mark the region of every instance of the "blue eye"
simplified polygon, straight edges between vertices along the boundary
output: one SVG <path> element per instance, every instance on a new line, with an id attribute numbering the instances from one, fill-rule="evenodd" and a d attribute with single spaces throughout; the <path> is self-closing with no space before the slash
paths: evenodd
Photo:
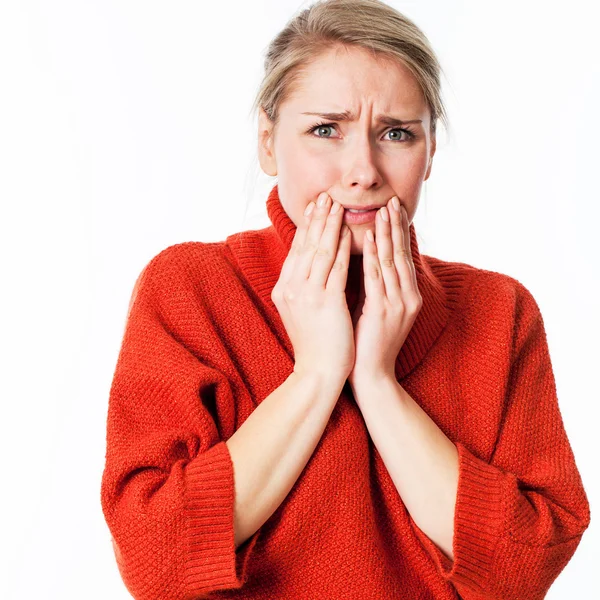
<path id="1" fill-rule="evenodd" d="M 390 141 L 400 142 L 400 143 L 412 140 L 416 137 L 415 133 L 411 130 L 407 128 L 394 128 L 396 129 L 391 129 L 386 133 L 397 132 L 397 131 L 407 133 L 407 139 L 396 139 Z M 306 133 L 311 134 L 315 131 L 319 129 L 325 129 L 332 128 L 336 123 L 319 123 L 307 129 Z M 312 137 L 317 137 L 326 139 L 330 136 L 324 136 L 318 135 Z"/>
<path id="2" fill-rule="evenodd" d="M 411 130 L 407 129 L 399 128 L 395 128 L 397 129 L 392 129 L 387 132 L 388 133 L 397 132 L 395 131 L 401 132 L 405 132 L 407 135 L 407 139 L 410 140 L 414 139 L 416 137 L 414 133 Z M 399 139 L 397 140 L 393 140 L 396 141 L 400 141 L 398 142 L 404 141 Z"/>
<path id="3" fill-rule="evenodd" d="M 311 133 L 318 129 L 324 129 L 331 128 L 333 124 L 327 123 L 320 123 L 315 125 L 308 129 L 307 133 Z M 319 135 L 315 137 L 328 137 L 326 136 L 321 136 Z"/>

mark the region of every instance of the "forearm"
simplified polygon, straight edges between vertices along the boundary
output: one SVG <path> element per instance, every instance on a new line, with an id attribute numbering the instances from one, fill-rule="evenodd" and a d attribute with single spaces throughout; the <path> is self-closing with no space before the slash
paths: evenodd
<path id="1" fill-rule="evenodd" d="M 353 386 L 354 394 L 372 439 L 407 509 L 418 527 L 453 561 L 452 545 L 454 526 L 454 515 L 458 483 L 458 452 L 455 445 L 395 379 L 389 378 L 365 380 Z"/>
<path id="2" fill-rule="evenodd" d="M 233 435 L 226 442 L 234 464 L 235 498 L 234 523 L 236 548 L 255 533 L 276 510 L 288 494 L 307 463 L 321 437 L 341 392 L 344 382 L 326 381 L 317 376 L 300 376 L 293 371 L 286 381 L 262 401 Z"/>

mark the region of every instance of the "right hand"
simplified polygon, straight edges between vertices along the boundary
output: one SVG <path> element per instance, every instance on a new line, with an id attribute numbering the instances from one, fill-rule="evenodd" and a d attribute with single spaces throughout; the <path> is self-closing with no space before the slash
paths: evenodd
<path id="1" fill-rule="evenodd" d="M 331 214 L 332 200 L 324 191 L 318 198 L 325 197 L 327 201 L 323 207 L 315 206 L 310 216 L 303 216 L 304 223 L 298 226 L 279 278 L 271 293 L 271 298 L 280 315 L 294 349 L 295 361 L 294 372 L 300 374 L 317 374 L 327 379 L 345 382 L 354 367 L 355 353 L 353 324 L 346 300 L 345 291 L 350 257 L 351 233 L 347 226 L 342 226 L 344 208 L 336 202 L 339 211 Z"/>

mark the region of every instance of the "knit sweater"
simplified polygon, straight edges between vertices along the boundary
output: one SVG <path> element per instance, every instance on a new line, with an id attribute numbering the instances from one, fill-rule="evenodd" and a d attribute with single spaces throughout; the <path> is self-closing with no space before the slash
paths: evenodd
<path id="1" fill-rule="evenodd" d="M 108 401 L 106 459 L 101 485 L 101 501 L 121 578 L 136 600 L 178 600 L 204 598 L 319 600 L 458 599 L 540 600 L 573 555 L 590 521 L 590 508 L 560 414 L 543 320 L 538 305 L 524 285 L 507 275 L 419 253 L 414 223 L 410 225 L 411 252 L 423 305 L 396 359 L 396 379 L 458 448 L 459 477 L 454 519 L 453 562 L 419 529 L 405 506 L 371 438 L 347 381 L 317 446 L 292 489 L 270 518 L 236 550 L 234 542 L 234 468 L 226 442 L 261 402 L 288 378 L 294 367 L 293 347 L 270 296 L 297 228 L 280 203 L 276 184 L 267 198 L 268 228 L 235 233 L 219 242 L 184 242 L 163 249 L 147 263 L 134 285 Z M 346 294 L 351 311 L 357 302 L 359 255 L 351 256 Z"/>

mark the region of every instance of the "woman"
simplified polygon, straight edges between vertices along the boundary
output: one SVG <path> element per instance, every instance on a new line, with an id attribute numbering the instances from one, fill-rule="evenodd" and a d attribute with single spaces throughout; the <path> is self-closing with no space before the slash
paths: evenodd
<path id="1" fill-rule="evenodd" d="M 561 418 L 542 317 L 533 296 L 520 282 L 506 275 L 420 254 L 413 222 L 422 183 L 431 173 L 437 119 L 446 120 L 440 95 L 439 64 L 425 36 L 410 20 L 378 0 L 329 1 L 313 5 L 296 16 L 270 44 L 259 96 L 259 158 L 264 172 L 279 179 L 267 198 L 270 227 L 237 233 L 217 243 L 188 242 L 166 248 L 151 260 L 136 282 L 110 395 L 102 502 L 121 576 L 134 598 L 338 598 L 541 599 L 574 553 L 590 520 L 589 504 Z"/>

